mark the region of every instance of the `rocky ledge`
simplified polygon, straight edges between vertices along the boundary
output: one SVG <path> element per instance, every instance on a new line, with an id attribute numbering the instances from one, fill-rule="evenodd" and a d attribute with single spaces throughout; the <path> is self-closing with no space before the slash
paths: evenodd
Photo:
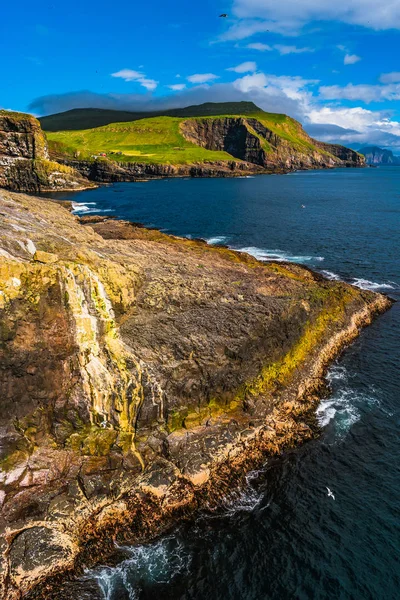
<path id="1" fill-rule="evenodd" d="M 320 396 L 325 392 L 324 369 L 373 317 L 392 305 L 387 297 L 324 278 L 301 266 L 279 263 L 261 263 L 246 254 L 170 236 L 124 222 L 100 219 L 84 224 L 57 203 L 0 190 L 0 412 L 1 598 L 69 598 L 62 581 L 112 554 L 116 543 L 149 539 L 199 507 L 215 505 L 232 487 L 239 486 L 248 470 L 319 433 L 314 414 Z"/>

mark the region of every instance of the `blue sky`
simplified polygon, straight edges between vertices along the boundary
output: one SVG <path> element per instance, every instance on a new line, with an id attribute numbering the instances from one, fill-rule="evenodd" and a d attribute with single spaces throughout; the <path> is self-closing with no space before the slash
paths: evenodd
<path id="1" fill-rule="evenodd" d="M 213 101 L 250 99 L 266 110 L 284 112 L 299 119 L 312 134 L 321 139 L 352 144 L 374 143 L 400 151 L 400 64 L 398 59 L 400 35 L 400 0 L 387 0 L 384 5 L 374 0 L 239 0 L 204 0 L 197 4 L 179 0 L 169 3 L 163 1 L 139 2 L 72 1 L 67 4 L 54 1 L 33 3 L 24 0 L 3 6 L 0 42 L 2 60 L 0 66 L 3 85 L 0 103 L 3 108 L 33 112 L 38 115 L 87 106 L 129 109 L 163 108 Z M 223 11 L 229 14 L 228 19 L 218 18 Z"/>

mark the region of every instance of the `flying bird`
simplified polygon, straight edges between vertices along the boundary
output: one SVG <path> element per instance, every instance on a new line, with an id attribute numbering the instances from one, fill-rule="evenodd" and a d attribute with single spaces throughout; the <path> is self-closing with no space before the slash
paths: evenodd
<path id="1" fill-rule="evenodd" d="M 327 487 L 326 488 L 328 492 L 328 497 L 331 497 L 334 501 L 335 499 L 335 497 L 333 493 L 330 489 L 331 488 Z"/>
<path id="2" fill-rule="evenodd" d="M 219 15 L 220 18 L 227 18 L 228 16 L 229 15 L 225 13 L 221 13 L 223 14 Z"/>

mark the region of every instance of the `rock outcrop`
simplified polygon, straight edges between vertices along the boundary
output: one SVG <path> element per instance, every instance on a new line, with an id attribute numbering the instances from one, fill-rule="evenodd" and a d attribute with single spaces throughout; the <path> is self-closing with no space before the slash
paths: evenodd
<path id="1" fill-rule="evenodd" d="M 341 163 L 337 166 L 354 167 L 361 167 L 365 166 L 365 159 L 363 155 L 349 148 L 336 144 L 332 144 L 316 141 L 318 140 L 313 140 L 316 146 L 324 151 L 336 157 Z"/>
<path id="2" fill-rule="evenodd" d="M 1 598 L 69 598 L 62 590 L 62 578 L 112 554 L 116 542 L 145 540 L 199 507 L 217 503 L 227 491 L 240 484 L 247 470 L 318 433 L 314 410 L 325 387 L 323 377 L 328 364 L 374 315 L 387 309 L 392 303 L 384 296 L 325 279 L 298 265 L 260 262 L 245 254 L 171 236 L 123 222 L 92 218 L 85 225 L 57 203 L 0 190 L 0 414 Z"/>
<path id="3" fill-rule="evenodd" d="M 366 163 L 369 165 L 379 166 L 377 165 L 392 166 L 400 166 L 400 157 L 393 155 L 393 152 L 389 150 L 380 148 L 376 146 L 367 146 L 360 149 L 359 153 L 365 156 Z"/>
<path id="4" fill-rule="evenodd" d="M 302 129 L 299 123 L 292 120 L 292 124 L 296 124 L 298 131 L 298 139 L 293 141 L 289 137 L 285 138 L 272 131 L 259 120 L 251 117 L 214 117 L 216 118 L 192 119 L 182 122 L 181 131 L 186 139 L 209 150 L 222 150 L 239 159 L 266 169 L 275 170 L 290 170 L 316 168 L 328 168 L 338 166 L 346 166 L 359 167 L 364 166 L 364 158 L 356 152 L 343 146 L 321 143 L 309 137 Z"/>
<path id="5" fill-rule="evenodd" d="M 33 192 L 55 190 L 83 189 L 91 186 L 90 182 L 83 179 L 79 172 L 70 167 L 58 163 L 50 159 L 45 135 L 41 129 L 39 121 L 30 115 L 7 111 L 0 111 L 0 187 L 13 190 Z"/>
<path id="6" fill-rule="evenodd" d="M 128 162 L 122 162 L 107 160 L 98 160 L 90 161 L 67 159 L 58 156 L 59 163 L 64 163 L 79 172 L 84 177 L 91 181 L 102 183 L 126 182 L 135 181 L 143 178 L 147 179 L 169 177 L 192 177 L 196 178 L 207 177 L 229 177 L 266 172 L 262 167 L 258 167 L 253 164 L 237 161 L 220 161 L 208 162 L 190 165 L 179 165 L 148 163 Z"/>

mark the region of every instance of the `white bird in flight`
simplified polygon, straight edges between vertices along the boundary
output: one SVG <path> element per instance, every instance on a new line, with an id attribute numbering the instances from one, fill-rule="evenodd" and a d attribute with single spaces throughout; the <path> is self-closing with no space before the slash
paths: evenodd
<path id="1" fill-rule="evenodd" d="M 328 497 L 331 497 L 334 501 L 335 499 L 335 497 L 333 493 L 330 489 L 331 488 L 327 487 L 326 488 L 328 492 Z"/>

